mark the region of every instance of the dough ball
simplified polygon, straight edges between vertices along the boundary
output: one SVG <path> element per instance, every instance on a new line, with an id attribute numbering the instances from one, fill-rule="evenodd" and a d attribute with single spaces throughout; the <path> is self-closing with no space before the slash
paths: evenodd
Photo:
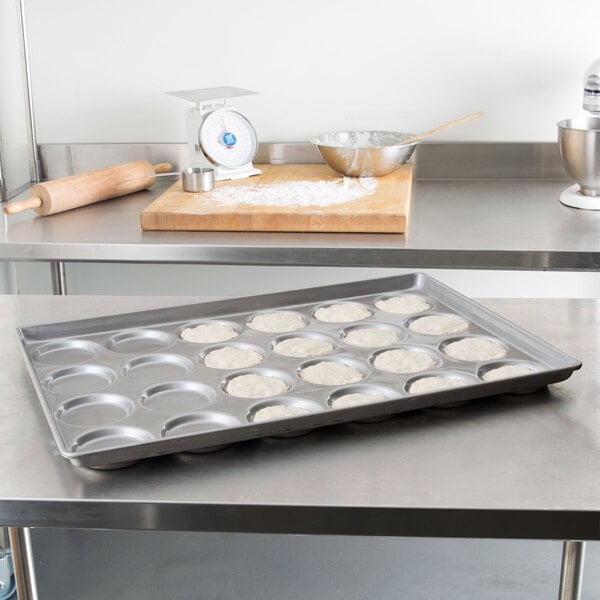
<path id="1" fill-rule="evenodd" d="M 331 404 L 333 408 L 337 408 L 338 409 L 352 407 L 377 402 L 385 400 L 385 396 L 377 394 L 355 393 L 351 393 L 340 396 L 334 399 Z"/>
<path id="2" fill-rule="evenodd" d="M 364 305 L 356 303 L 338 303 L 326 307 L 322 307 L 316 310 L 314 314 L 316 319 L 325 322 L 351 322 L 363 320 L 371 316 L 371 311 Z"/>
<path id="3" fill-rule="evenodd" d="M 300 314 L 289 312 L 274 312 L 256 315 L 251 321 L 247 323 L 248 327 L 254 330 L 264 332 L 280 333 L 289 332 L 305 328 L 306 323 Z"/>
<path id="4" fill-rule="evenodd" d="M 299 337 L 289 338 L 278 343 L 273 348 L 273 352 L 284 356 L 296 358 L 306 358 L 322 356 L 333 352 L 334 348 L 333 344 L 320 339 Z"/>
<path id="5" fill-rule="evenodd" d="M 411 393 L 424 393 L 466 386 L 467 383 L 457 378 L 433 376 L 431 377 L 424 377 L 416 381 L 411 384 L 408 391 Z"/>
<path id="6" fill-rule="evenodd" d="M 233 378 L 226 384 L 226 392 L 231 395 L 246 398 L 261 398 L 275 396 L 284 393 L 289 389 L 286 383 L 281 379 L 277 377 L 254 374 L 245 374 Z"/>
<path id="7" fill-rule="evenodd" d="M 188 342 L 199 343 L 211 343 L 227 341 L 236 337 L 239 335 L 237 331 L 228 325 L 218 324 L 202 324 L 192 328 L 184 329 L 181 333 L 181 338 Z"/>
<path id="8" fill-rule="evenodd" d="M 324 361 L 313 365 L 306 367 L 300 371 L 300 377 L 304 380 L 311 383 L 322 385 L 339 385 L 355 383 L 363 379 L 363 374 L 357 369 L 338 361 Z"/>
<path id="9" fill-rule="evenodd" d="M 375 367 L 381 370 L 394 373 L 410 373 L 417 372 L 429 369 L 435 366 L 435 361 L 428 353 L 414 350 L 398 349 L 393 349 L 379 353 L 373 363 Z"/>
<path id="10" fill-rule="evenodd" d="M 253 422 L 262 422 L 281 419 L 310 414 L 310 411 L 303 408 L 293 406 L 281 405 L 276 405 L 272 406 L 267 406 L 256 411 L 252 419 Z"/>
<path id="11" fill-rule="evenodd" d="M 448 356 L 457 360 L 472 361 L 484 361 L 502 358 L 507 354 L 507 350 L 502 344 L 485 339 L 479 338 L 465 338 L 449 344 L 444 348 L 444 353 Z"/>
<path id="12" fill-rule="evenodd" d="M 461 317 L 454 315 L 430 315 L 416 319 L 409 324 L 409 329 L 415 332 L 430 335 L 443 335 L 463 332 L 467 330 L 469 325 L 467 321 Z"/>
<path id="13" fill-rule="evenodd" d="M 262 362 L 263 358 L 260 354 L 252 350 L 241 348 L 234 346 L 229 346 L 209 352 L 204 359 L 204 364 L 210 368 L 223 369 L 229 369 L 244 368 L 254 366 Z"/>
<path id="14" fill-rule="evenodd" d="M 365 328 L 351 329 L 344 338 L 345 343 L 355 346 L 364 347 L 378 347 L 390 345 L 398 342 L 399 338 L 396 332 L 390 329 L 384 328 Z"/>
<path id="15" fill-rule="evenodd" d="M 409 295 L 404 295 L 402 296 L 394 296 L 384 300 L 380 300 L 375 303 L 375 306 L 381 310 L 392 313 L 399 314 L 408 314 L 420 312 L 427 310 L 432 306 L 419 296 Z"/>
<path id="16" fill-rule="evenodd" d="M 534 371 L 530 368 L 522 365 L 505 365 L 500 367 L 489 370 L 482 377 L 483 381 L 494 381 L 509 378 L 525 375 Z"/>

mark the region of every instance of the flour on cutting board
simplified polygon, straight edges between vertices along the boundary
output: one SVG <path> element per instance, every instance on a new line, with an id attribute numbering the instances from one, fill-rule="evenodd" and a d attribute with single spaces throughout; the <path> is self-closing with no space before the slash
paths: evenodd
<path id="1" fill-rule="evenodd" d="M 327 206 L 340 204 L 368 196 L 374 193 L 377 187 L 377 182 L 375 178 L 353 178 L 345 177 L 335 181 L 298 181 L 268 184 L 261 184 L 251 183 L 246 186 L 227 186 L 216 189 L 209 194 L 196 195 L 197 200 L 204 202 L 209 200 L 222 205 L 243 205 L 294 206 Z"/>

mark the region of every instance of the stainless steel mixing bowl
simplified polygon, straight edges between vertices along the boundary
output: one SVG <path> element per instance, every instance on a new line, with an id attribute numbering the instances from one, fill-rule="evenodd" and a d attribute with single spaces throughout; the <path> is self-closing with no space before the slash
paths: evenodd
<path id="1" fill-rule="evenodd" d="M 558 131 L 558 145 L 563 164 L 570 177 L 580 185 L 582 194 L 589 196 L 600 196 L 600 117 L 582 117 L 562 120 L 557 123 Z"/>
<path id="2" fill-rule="evenodd" d="M 402 145 L 402 141 L 411 138 L 413 134 L 385 131 L 349 131 L 324 134 L 310 141 L 316 145 L 327 164 L 336 171 L 344 175 L 354 177 L 377 177 L 389 174 L 410 159 L 418 142 L 407 145 Z"/>

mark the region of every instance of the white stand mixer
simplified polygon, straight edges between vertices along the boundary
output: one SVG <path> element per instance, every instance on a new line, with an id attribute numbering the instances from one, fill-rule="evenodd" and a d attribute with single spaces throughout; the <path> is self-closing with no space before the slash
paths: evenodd
<path id="1" fill-rule="evenodd" d="M 564 167 L 568 173 L 577 183 L 564 190 L 560 196 L 560 202 L 565 205 L 576 208 L 592 210 L 600 210 L 600 59 L 591 64 L 584 74 L 583 89 L 583 108 L 593 116 L 562 120 L 557 124 L 559 148 Z"/>

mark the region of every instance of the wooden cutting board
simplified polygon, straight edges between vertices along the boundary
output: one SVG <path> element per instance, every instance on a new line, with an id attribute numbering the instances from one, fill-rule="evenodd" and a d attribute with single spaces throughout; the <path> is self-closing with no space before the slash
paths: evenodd
<path id="1" fill-rule="evenodd" d="M 329 204 L 319 196 L 319 204 L 310 206 L 289 205 L 290 185 L 294 182 L 342 182 L 342 177 L 326 165 L 319 164 L 303 165 L 257 165 L 263 174 L 240 180 L 216 182 L 214 190 L 206 193 L 188 193 L 183 191 L 180 180 L 141 212 L 141 225 L 143 230 L 234 231 L 325 232 L 383 232 L 402 233 L 406 232 L 412 189 L 412 165 L 404 165 L 388 176 L 376 178 L 369 181 L 376 186 L 371 194 L 339 204 Z M 211 199 L 214 194 L 227 187 L 230 191 L 218 192 L 228 195 L 227 201 L 236 200 L 236 205 L 223 204 Z M 352 185 L 369 185 L 356 178 L 348 178 Z M 256 199 L 267 198 L 268 204 L 256 204 Z M 253 204 L 245 204 L 242 199 L 249 198 L 250 190 Z M 276 197 L 281 192 L 281 201 Z"/>

